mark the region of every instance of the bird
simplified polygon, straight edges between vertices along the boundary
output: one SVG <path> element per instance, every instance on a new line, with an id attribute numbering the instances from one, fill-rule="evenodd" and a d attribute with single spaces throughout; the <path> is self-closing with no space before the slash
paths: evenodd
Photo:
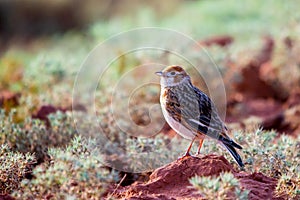
<path id="1" fill-rule="evenodd" d="M 245 167 L 241 157 L 237 152 L 236 149 L 242 149 L 242 147 L 230 138 L 227 134 L 228 130 L 225 124 L 219 116 L 217 109 L 209 96 L 192 84 L 190 76 L 186 72 L 181 66 L 171 65 L 161 71 L 155 72 L 160 78 L 161 91 L 160 92 L 160 102 L 163 115 L 166 121 L 170 126 L 174 130 L 180 135 L 185 138 L 191 140 L 191 142 L 186 152 L 181 158 L 191 156 L 190 150 L 195 140 L 199 140 L 199 144 L 197 154 L 199 154 L 205 137 L 212 138 L 216 140 L 229 151 L 231 155 L 240 167 Z"/>

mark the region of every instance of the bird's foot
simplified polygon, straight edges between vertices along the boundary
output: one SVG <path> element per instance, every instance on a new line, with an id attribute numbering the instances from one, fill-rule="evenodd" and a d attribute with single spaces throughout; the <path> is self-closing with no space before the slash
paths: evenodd
<path id="1" fill-rule="evenodd" d="M 192 155 L 188 152 L 187 152 L 182 156 L 180 158 L 179 156 L 177 160 L 181 161 L 179 160 L 184 160 L 185 158 L 192 157 L 197 157 L 193 155 Z"/>

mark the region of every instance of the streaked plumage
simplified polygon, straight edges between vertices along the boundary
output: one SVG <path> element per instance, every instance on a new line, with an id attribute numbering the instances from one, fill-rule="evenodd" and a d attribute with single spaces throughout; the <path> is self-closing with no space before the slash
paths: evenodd
<path id="1" fill-rule="evenodd" d="M 163 113 L 164 116 L 169 125 L 179 134 L 185 138 L 192 140 L 192 142 L 185 155 L 188 156 L 191 145 L 195 139 L 199 139 L 200 143 L 198 153 L 199 153 L 203 140 L 206 136 L 218 140 L 231 154 L 236 161 L 241 167 L 244 165 L 239 155 L 234 148 L 242 149 L 242 147 L 236 143 L 227 136 L 227 129 L 222 120 L 221 120 L 213 103 L 207 95 L 197 88 L 192 85 L 189 75 L 179 66 L 169 66 L 161 72 L 155 73 L 161 77 L 161 91 L 160 100 Z"/>

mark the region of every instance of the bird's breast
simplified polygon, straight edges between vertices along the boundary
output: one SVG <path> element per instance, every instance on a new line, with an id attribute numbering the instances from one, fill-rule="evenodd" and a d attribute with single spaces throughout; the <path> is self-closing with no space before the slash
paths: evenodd
<path id="1" fill-rule="evenodd" d="M 182 125 L 180 122 L 180 116 L 176 115 L 176 113 L 171 113 L 167 110 L 169 98 L 169 93 L 168 89 L 164 89 L 162 88 L 161 90 L 160 101 L 163 115 L 165 119 L 172 129 L 176 131 L 178 134 L 187 139 L 188 139 L 192 140 L 195 136 L 196 134 Z M 172 114 L 175 114 L 173 117 Z"/>

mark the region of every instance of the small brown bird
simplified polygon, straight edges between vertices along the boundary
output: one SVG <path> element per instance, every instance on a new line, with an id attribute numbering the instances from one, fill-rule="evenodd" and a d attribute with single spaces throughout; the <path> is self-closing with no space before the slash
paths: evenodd
<path id="1" fill-rule="evenodd" d="M 168 124 L 179 134 L 183 137 L 192 140 L 192 141 L 183 157 L 190 156 L 189 152 L 195 139 L 199 139 L 199 147 L 197 153 L 199 155 L 203 141 L 206 136 L 215 139 L 228 150 L 240 167 L 244 166 L 243 162 L 240 156 L 236 151 L 235 148 L 242 149 L 242 147 L 231 139 L 227 134 L 227 129 L 224 123 L 220 118 L 218 114 L 215 106 L 208 96 L 199 89 L 192 85 L 190 77 L 181 66 L 170 66 L 161 71 L 155 73 L 162 78 L 160 80 L 161 88 L 160 101 L 163 114 Z"/>

